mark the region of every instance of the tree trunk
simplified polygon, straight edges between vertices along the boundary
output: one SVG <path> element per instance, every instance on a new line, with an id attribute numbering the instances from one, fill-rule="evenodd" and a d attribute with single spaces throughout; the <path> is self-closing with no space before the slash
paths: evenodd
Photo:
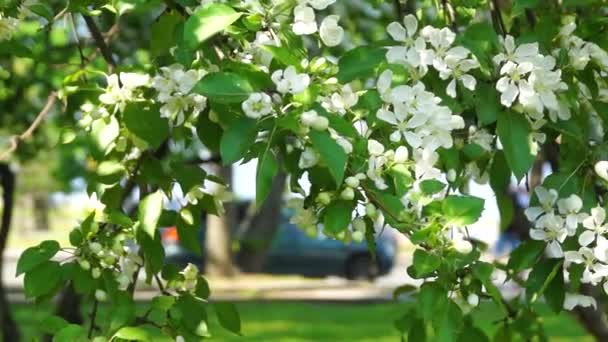
<path id="1" fill-rule="evenodd" d="M 46 193 L 34 193 L 32 197 L 33 204 L 34 218 L 34 229 L 40 231 L 49 231 L 49 218 L 48 214 L 49 210 L 48 202 L 48 198 Z"/>
<path id="2" fill-rule="evenodd" d="M 209 275 L 216 276 L 230 277 L 236 275 L 236 268 L 233 263 L 231 248 L 231 228 L 237 223 L 236 216 L 235 205 L 228 202 L 225 206 L 225 213 L 219 216 L 211 215 L 207 215 L 205 243 L 205 273 Z M 231 166 L 220 166 L 220 175 L 228 184 L 232 185 L 232 171 Z"/>
<path id="3" fill-rule="evenodd" d="M 285 187 L 286 173 L 281 171 L 275 178 L 273 182 L 270 194 L 264 203 L 253 216 L 250 223 L 247 224 L 247 228 L 243 235 L 241 242 L 241 248 L 237 256 L 238 263 L 242 271 L 247 272 L 261 272 L 268 250 L 279 227 L 281 218 L 281 211 L 283 195 Z"/>
<path id="4" fill-rule="evenodd" d="M 20 341 L 20 334 L 17 326 L 12 316 L 3 283 L 3 268 L 4 262 L 3 257 L 8 238 L 9 231 L 11 226 L 12 212 L 14 202 L 15 176 L 7 163 L 0 163 L 0 180 L 3 191 L 3 210 L 0 231 L 0 315 L 1 333 L 2 341 Z"/>
<path id="5" fill-rule="evenodd" d="M 608 322 L 605 314 L 603 311 L 604 308 L 602 302 L 601 290 L 588 284 L 581 284 L 580 293 L 584 295 L 591 296 L 595 299 L 598 305 L 597 310 L 592 307 L 586 308 L 580 307 L 576 307 L 574 311 L 577 318 L 583 327 L 599 341 L 608 341 Z"/>

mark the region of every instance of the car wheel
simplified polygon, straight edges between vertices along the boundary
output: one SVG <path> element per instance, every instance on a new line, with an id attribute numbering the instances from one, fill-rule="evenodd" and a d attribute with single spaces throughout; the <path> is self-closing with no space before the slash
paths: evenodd
<path id="1" fill-rule="evenodd" d="M 347 279 L 352 280 L 371 280 L 375 279 L 378 275 L 379 271 L 378 266 L 374 261 L 370 255 L 357 255 L 350 258 L 346 266 L 346 275 Z"/>

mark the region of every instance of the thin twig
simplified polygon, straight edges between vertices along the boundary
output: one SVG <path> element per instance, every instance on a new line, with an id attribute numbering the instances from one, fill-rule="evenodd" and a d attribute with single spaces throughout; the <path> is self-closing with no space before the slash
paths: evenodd
<path id="1" fill-rule="evenodd" d="M 29 127 L 24 132 L 19 135 L 15 135 L 10 138 L 10 144 L 9 148 L 0 154 L 0 161 L 4 160 L 18 148 L 19 143 L 31 137 L 34 132 L 42 122 L 47 114 L 50 112 L 57 99 L 57 92 L 51 92 L 44 107 L 38 114 L 35 119 Z"/>
<path id="2" fill-rule="evenodd" d="M 394 4 L 396 13 L 399 20 L 400 20 L 403 18 L 404 14 L 402 5 L 400 0 L 394 0 Z"/>
<path id="3" fill-rule="evenodd" d="M 162 283 L 161 279 L 159 278 L 158 274 L 155 274 L 154 277 L 157 284 L 159 288 L 159 289 L 163 295 L 169 295 L 171 294 L 167 291 Z"/>
<path id="4" fill-rule="evenodd" d="M 101 32 L 97 26 L 93 18 L 87 15 L 83 15 L 88 28 L 94 40 L 96 45 L 99 49 L 102 55 L 110 67 L 111 71 L 116 68 L 116 63 L 113 57 L 112 53 L 107 44 Z"/>
<path id="5" fill-rule="evenodd" d="M 498 26 L 501 32 L 499 33 L 503 36 L 505 36 L 507 32 L 506 29 L 505 24 L 503 20 L 500 8 L 500 6 L 497 0 L 492 0 L 492 12 L 498 24 Z"/>
<path id="6" fill-rule="evenodd" d="M 90 340 L 92 337 L 93 331 L 95 327 L 95 322 L 97 314 L 98 308 L 98 304 L 99 304 L 98 300 L 95 300 L 94 303 L 91 315 L 91 320 L 87 336 Z"/>

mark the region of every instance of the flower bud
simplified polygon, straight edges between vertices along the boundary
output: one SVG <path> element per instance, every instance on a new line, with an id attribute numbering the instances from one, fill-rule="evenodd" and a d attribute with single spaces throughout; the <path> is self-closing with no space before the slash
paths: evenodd
<path id="1" fill-rule="evenodd" d="M 97 301 L 101 302 L 105 302 L 107 299 L 107 295 L 105 291 L 98 289 L 95 292 L 95 297 Z"/>
<path id="2" fill-rule="evenodd" d="M 315 130 L 322 131 L 326 130 L 329 126 L 329 121 L 326 117 L 322 116 L 317 116 L 312 123 L 311 127 L 315 129 Z"/>
<path id="3" fill-rule="evenodd" d="M 89 249 L 90 249 L 92 253 L 96 254 L 100 254 L 98 253 L 102 252 L 102 247 L 100 243 L 96 242 L 93 242 L 89 243 Z"/>
<path id="4" fill-rule="evenodd" d="M 360 218 L 357 218 L 352 221 L 352 224 L 354 231 L 359 232 L 365 232 L 366 228 L 366 225 L 364 220 Z"/>
<path id="5" fill-rule="evenodd" d="M 479 298 L 476 294 L 472 293 L 473 294 L 469 294 L 469 297 L 468 295 L 467 300 L 468 304 L 474 307 L 476 307 L 479 303 Z"/>
<path id="6" fill-rule="evenodd" d="M 318 114 L 313 110 L 309 111 L 307 111 L 302 113 L 300 117 L 300 119 L 301 123 L 305 126 L 311 126 L 313 125 L 315 120 L 318 116 Z"/>
<path id="7" fill-rule="evenodd" d="M 608 161 L 600 161 L 595 164 L 594 168 L 595 172 L 598 176 L 606 181 L 608 181 Z"/>
<path id="8" fill-rule="evenodd" d="M 101 272 L 99 268 L 97 267 L 96 267 L 92 269 L 91 274 L 92 272 L 92 276 L 94 279 L 98 279 L 101 275 Z"/>
<path id="9" fill-rule="evenodd" d="M 82 259 L 78 261 L 78 262 L 80 266 L 83 270 L 89 270 L 91 266 L 89 262 L 86 260 Z"/>
<path id="10" fill-rule="evenodd" d="M 346 178 L 345 182 L 347 185 L 348 186 L 352 188 L 356 188 L 359 186 L 360 182 L 358 178 L 354 177 L 349 177 L 347 178 Z"/>
<path id="11" fill-rule="evenodd" d="M 374 219 L 376 218 L 378 213 L 376 208 L 372 203 L 368 203 L 365 208 L 366 210 L 366 215 L 371 218 Z"/>
<path id="12" fill-rule="evenodd" d="M 341 192 L 340 197 L 341 199 L 346 200 L 353 200 L 355 196 L 355 193 L 353 189 L 349 187 L 347 187 Z"/>
<path id="13" fill-rule="evenodd" d="M 457 177 L 456 171 L 453 169 L 449 169 L 447 173 L 447 180 L 450 182 L 454 182 L 456 179 L 456 175 Z"/>
<path id="14" fill-rule="evenodd" d="M 317 195 L 316 200 L 319 204 L 326 205 L 328 205 L 331 201 L 331 194 L 328 192 L 322 192 Z"/>

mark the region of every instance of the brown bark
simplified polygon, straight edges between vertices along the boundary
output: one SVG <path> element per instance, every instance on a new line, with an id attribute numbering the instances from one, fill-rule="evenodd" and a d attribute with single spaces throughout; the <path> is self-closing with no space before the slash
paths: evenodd
<path id="1" fill-rule="evenodd" d="M 237 256 L 238 263 L 242 271 L 247 272 L 261 272 L 269 248 L 274 237 L 280 225 L 282 201 L 286 178 L 286 173 L 282 171 L 275 177 L 272 186 L 271 191 L 267 199 L 259 209 L 253 216 L 244 233 L 241 240 L 241 248 Z"/>
<path id="2" fill-rule="evenodd" d="M 14 202 L 15 176 L 8 163 L 0 163 L 0 180 L 3 191 L 3 210 L 0 231 L 0 312 L 1 336 L 3 341 L 20 341 L 20 334 L 17 326 L 11 313 L 10 308 L 4 287 L 2 278 L 4 261 L 3 260 L 4 251 L 6 246 L 10 229 L 12 217 L 12 211 Z"/>
<path id="3" fill-rule="evenodd" d="M 205 271 L 208 275 L 228 277 L 236 275 L 237 271 L 232 259 L 231 244 L 231 235 L 230 228 L 237 224 L 235 205 L 228 202 L 225 206 L 225 212 L 219 216 L 209 214 L 207 218 L 205 244 Z M 220 166 L 220 175 L 228 184 L 232 184 L 232 171 L 231 166 Z"/>

